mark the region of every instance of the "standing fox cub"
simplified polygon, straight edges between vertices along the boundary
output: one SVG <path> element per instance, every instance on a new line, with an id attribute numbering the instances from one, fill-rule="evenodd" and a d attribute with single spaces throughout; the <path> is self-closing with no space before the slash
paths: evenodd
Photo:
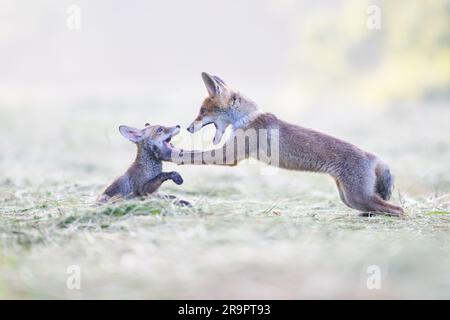
<path id="1" fill-rule="evenodd" d="M 179 133 L 181 126 L 169 127 L 165 127 L 157 125 L 153 126 L 146 124 L 145 129 L 138 129 L 120 125 L 119 130 L 124 137 L 136 144 L 137 148 L 137 155 L 135 160 L 128 170 L 108 187 L 98 199 L 99 202 L 106 202 L 113 197 L 126 197 L 145 196 L 153 193 L 167 180 L 171 180 L 178 185 L 182 184 L 183 180 L 179 173 L 175 172 L 162 172 L 162 160 L 171 154 L 173 147 L 170 142 L 171 138 Z M 166 198 L 175 199 L 178 204 L 185 205 L 189 205 L 188 201 L 178 200 L 173 196 L 166 196 Z"/>
<path id="2" fill-rule="evenodd" d="M 397 216 L 403 214 L 403 209 L 387 202 L 391 195 L 393 186 L 393 180 L 388 167 L 383 161 L 373 154 L 366 152 L 349 143 L 326 134 L 285 122 L 279 119 L 275 115 L 262 112 L 256 104 L 239 93 L 230 89 L 220 78 L 202 72 L 202 77 L 209 95 L 203 102 L 197 117 L 188 128 L 189 132 L 194 133 L 209 124 L 214 124 L 216 128 L 213 144 L 219 144 L 226 129 L 230 124 L 233 129 L 232 135 L 222 148 L 214 150 L 214 154 L 223 155 L 223 161 L 214 164 L 235 165 L 240 161 L 250 157 L 257 157 L 260 161 L 257 144 L 245 143 L 245 151 L 239 154 L 234 151 L 232 161 L 226 160 L 227 149 L 232 148 L 236 149 L 236 132 L 252 130 L 257 131 L 263 130 L 270 131 L 275 129 L 278 134 L 276 138 L 279 146 L 278 163 L 279 167 L 291 170 L 310 171 L 328 173 L 335 179 L 341 200 L 351 208 L 365 212 L 376 213 L 384 213 Z M 205 164 L 205 158 L 212 152 L 186 151 L 181 150 L 184 159 L 196 158 L 201 160 L 193 163 Z M 274 136 L 267 136 L 267 144 L 276 143 Z M 172 160 L 181 164 L 190 162 L 182 161 Z"/>

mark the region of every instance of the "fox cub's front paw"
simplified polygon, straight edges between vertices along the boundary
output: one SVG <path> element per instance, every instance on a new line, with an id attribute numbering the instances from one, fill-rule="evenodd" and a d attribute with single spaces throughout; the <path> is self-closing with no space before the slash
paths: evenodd
<path id="1" fill-rule="evenodd" d="M 183 183 L 183 180 L 180 174 L 176 172 L 171 172 L 171 179 L 175 184 L 180 185 Z"/>

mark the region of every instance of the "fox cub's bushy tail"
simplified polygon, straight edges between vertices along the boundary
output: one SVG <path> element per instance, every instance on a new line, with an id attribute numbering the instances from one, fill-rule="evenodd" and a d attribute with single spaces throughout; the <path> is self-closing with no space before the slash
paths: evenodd
<path id="1" fill-rule="evenodd" d="M 389 168 L 384 162 L 380 161 L 377 165 L 375 170 L 376 176 L 375 192 L 383 199 L 385 200 L 389 200 L 391 196 L 393 189 L 393 185 L 394 181 L 393 177 L 390 172 Z"/>

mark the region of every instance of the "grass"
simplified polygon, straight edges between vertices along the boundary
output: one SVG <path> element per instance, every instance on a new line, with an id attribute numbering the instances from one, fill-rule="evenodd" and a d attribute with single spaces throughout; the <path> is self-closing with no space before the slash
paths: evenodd
<path id="1" fill-rule="evenodd" d="M 340 203 L 332 180 L 321 175 L 280 171 L 270 176 L 260 175 L 259 166 L 247 164 L 234 168 L 166 166 L 167 170 L 178 170 L 186 181 L 181 187 L 167 182 L 160 190 L 194 202 L 193 208 L 179 207 L 160 199 L 129 200 L 105 206 L 96 206 L 94 200 L 104 186 L 125 169 L 133 157 L 133 147 L 113 130 L 118 120 L 141 121 L 150 111 L 137 108 L 109 113 L 103 107 L 89 112 L 90 126 L 86 124 L 86 113 L 78 114 L 70 109 L 51 109 L 51 121 L 38 111 L 4 108 L 0 125 L 14 138 L 0 141 L 1 150 L 8 150 L 0 159 L 0 298 L 357 298 L 450 298 L 450 182 L 448 168 L 450 157 L 449 129 L 446 123 L 450 110 L 444 107 L 427 108 L 416 106 L 410 109 L 372 113 L 368 111 L 355 112 L 352 119 L 303 117 L 296 121 L 343 137 L 386 157 L 398 179 L 393 201 L 404 206 L 406 213 L 404 218 L 378 217 L 363 218 Z M 381 290 L 369 290 L 366 285 L 369 265 L 378 265 L 381 271 Z M 71 290 L 67 288 L 68 268 L 75 265 L 81 270 L 81 290 Z M 36 131 L 28 136 L 23 123 L 33 123 Z"/>

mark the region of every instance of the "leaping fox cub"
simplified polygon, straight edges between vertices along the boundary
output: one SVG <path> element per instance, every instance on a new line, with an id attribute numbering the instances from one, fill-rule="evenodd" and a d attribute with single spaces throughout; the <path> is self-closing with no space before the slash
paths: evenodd
<path id="1" fill-rule="evenodd" d="M 222 148 L 213 151 L 224 156 L 224 160 L 217 164 L 230 165 L 226 160 L 227 149 L 235 147 L 234 133 L 241 129 L 244 130 L 277 129 L 278 133 L 279 155 L 278 166 L 290 170 L 310 171 L 328 173 L 335 179 L 341 199 L 348 207 L 368 213 L 384 213 L 396 216 L 403 214 L 403 209 L 387 202 L 391 195 L 393 186 L 393 179 L 386 163 L 373 154 L 366 152 L 347 142 L 323 133 L 291 124 L 279 119 L 274 114 L 262 112 L 255 103 L 238 92 L 233 90 L 219 77 L 201 73 L 209 95 L 202 103 L 198 116 L 188 128 L 189 132 L 194 133 L 209 124 L 214 124 L 216 128 L 213 144 L 219 144 L 226 129 L 230 124 L 233 129 L 233 134 Z M 180 164 L 188 163 L 205 164 L 204 157 L 212 152 L 186 151 L 180 150 L 184 154 L 183 159 L 187 157 L 190 161 L 171 159 Z M 244 154 L 234 153 L 235 157 L 230 164 L 235 165 L 240 161 L 257 154 L 255 145 L 246 144 Z M 201 161 L 192 162 L 192 158 L 200 155 Z M 269 135 L 268 142 L 272 143 Z"/>

